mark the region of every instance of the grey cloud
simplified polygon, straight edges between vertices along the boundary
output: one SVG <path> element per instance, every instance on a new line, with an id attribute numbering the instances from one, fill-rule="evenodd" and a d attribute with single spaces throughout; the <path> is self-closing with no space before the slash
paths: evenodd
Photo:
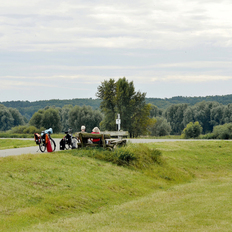
<path id="1" fill-rule="evenodd" d="M 74 18 L 67 16 L 50 15 L 31 14 L 0 14 L 0 17 L 2 17 L 14 19 L 32 19 L 49 21 L 58 20 L 71 20 Z"/>

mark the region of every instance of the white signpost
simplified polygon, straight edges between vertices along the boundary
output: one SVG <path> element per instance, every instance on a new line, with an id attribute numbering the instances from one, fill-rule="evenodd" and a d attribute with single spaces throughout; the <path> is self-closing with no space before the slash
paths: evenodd
<path id="1" fill-rule="evenodd" d="M 116 119 L 116 123 L 118 126 L 118 131 L 120 131 L 120 125 L 121 123 L 120 114 L 118 114 L 118 118 Z"/>

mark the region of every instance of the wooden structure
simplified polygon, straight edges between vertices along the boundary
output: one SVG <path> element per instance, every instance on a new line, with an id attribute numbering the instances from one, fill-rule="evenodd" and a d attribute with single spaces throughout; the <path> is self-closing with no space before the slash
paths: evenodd
<path id="1" fill-rule="evenodd" d="M 124 139 L 111 139 L 111 138 L 110 134 L 102 133 L 98 134 L 86 133 L 81 132 L 78 134 L 78 138 L 80 142 L 78 143 L 78 147 L 82 147 L 80 148 L 87 147 L 100 147 L 107 148 L 111 150 L 117 146 L 124 145 L 126 144 L 126 140 Z M 99 139 L 100 139 L 100 142 L 98 143 L 84 142 L 87 141 L 90 139 L 94 139 L 92 138 Z"/>
<path id="2" fill-rule="evenodd" d="M 101 132 L 101 134 L 107 134 L 111 136 L 112 137 L 122 138 L 125 137 L 127 138 L 129 136 L 129 132 L 127 131 L 103 131 L 105 132 Z"/>

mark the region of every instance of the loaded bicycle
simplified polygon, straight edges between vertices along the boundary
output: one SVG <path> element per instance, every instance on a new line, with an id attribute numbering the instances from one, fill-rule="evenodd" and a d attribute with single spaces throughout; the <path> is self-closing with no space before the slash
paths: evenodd
<path id="1" fill-rule="evenodd" d="M 34 134 L 34 138 L 36 143 L 37 144 L 39 145 L 39 149 L 41 152 L 45 152 L 46 148 L 48 152 L 52 152 L 55 151 L 56 147 L 56 143 L 55 142 L 51 137 L 51 135 L 53 132 L 52 128 L 50 128 L 46 130 L 41 132 L 41 135 L 40 135 L 37 133 Z"/>
<path id="2" fill-rule="evenodd" d="M 63 138 L 62 140 L 61 138 L 60 145 L 60 150 L 64 150 L 73 149 L 77 148 L 77 143 L 78 141 L 76 137 L 72 136 L 72 129 L 70 128 L 71 129 L 67 129 L 69 130 L 64 133 L 66 134 Z"/>

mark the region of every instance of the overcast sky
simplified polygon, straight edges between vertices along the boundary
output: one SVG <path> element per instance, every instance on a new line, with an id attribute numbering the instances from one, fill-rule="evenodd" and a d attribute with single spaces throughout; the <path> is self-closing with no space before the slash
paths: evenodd
<path id="1" fill-rule="evenodd" d="M 23 100 L 33 101 L 38 100 L 83 98 L 96 98 L 97 87 L 105 80 L 126 77 L 129 81 L 133 81 L 136 91 L 147 92 L 147 97 L 162 98 L 167 98 L 175 96 L 199 96 L 232 94 L 232 0 L 165 0 L 119 0 L 115 1 L 109 0 L 23 0 L 19 1 L 11 0 L 0 0 L 0 101 Z"/>

